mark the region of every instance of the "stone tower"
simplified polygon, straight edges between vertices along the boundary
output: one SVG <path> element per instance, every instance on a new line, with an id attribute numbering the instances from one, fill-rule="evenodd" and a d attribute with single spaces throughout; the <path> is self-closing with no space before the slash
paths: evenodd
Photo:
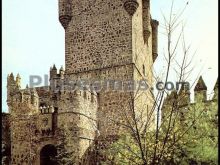
<path id="1" fill-rule="evenodd" d="M 152 66 L 157 56 L 157 30 L 158 22 L 151 19 L 150 10 L 150 0 L 104 0 L 77 0 L 73 1 L 67 0 L 59 0 L 59 19 L 65 31 L 65 66 L 66 70 L 65 75 L 67 80 L 77 80 L 81 79 L 98 80 L 104 81 L 108 79 L 113 80 L 121 80 L 121 81 L 146 79 L 149 86 L 152 86 L 153 81 L 152 76 Z M 115 115 L 115 113 L 122 105 L 122 99 L 128 100 L 130 93 L 125 93 L 115 92 L 111 91 L 101 91 L 98 93 L 99 101 L 99 106 L 97 115 L 99 122 L 98 124 L 101 135 L 110 135 L 116 133 L 112 125 L 110 130 L 106 128 L 111 125 L 107 119 L 109 115 Z M 146 103 L 146 106 L 151 107 L 152 101 L 152 94 L 147 90 L 134 106 L 136 107 L 141 106 Z"/>
<path id="2" fill-rule="evenodd" d="M 10 120 L 11 140 L 10 138 L 11 144 L 11 164 L 30 164 L 34 158 L 34 155 L 31 154 L 35 152 L 34 151 L 30 151 L 33 149 L 32 136 L 34 132 L 35 128 L 34 128 L 36 124 L 35 125 L 36 120 L 35 116 L 38 112 L 38 106 L 39 108 L 38 100 L 38 96 L 37 92 L 33 89 L 29 89 L 28 86 L 24 89 L 20 90 L 20 78 L 19 73 L 17 76 L 15 81 L 14 78 L 13 74 L 12 74 L 8 76 L 7 91 L 8 92 L 7 103 L 9 108 L 10 116 Z"/>
<path id="3" fill-rule="evenodd" d="M 150 0 L 95 0 L 77 0 L 73 1 L 67 0 L 59 0 L 59 19 L 65 31 L 65 81 L 72 81 L 86 79 L 90 82 L 99 81 L 103 82 L 110 80 L 122 81 L 124 89 L 130 87 L 128 81 L 135 81 L 145 79 L 150 87 L 153 83 L 152 70 L 153 63 L 156 59 L 157 55 L 157 39 L 158 21 L 151 19 L 150 10 Z M 137 111 L 141 109 L 145 109 L 146 119 L 147 121 L 148 112 L 152 108 L 153 100 L 151 92 L 149 90 L 142 92 L 140 97 L 134 101 L 132 98 L 137 91 L 132 91 L 126 92 L 116 91 L 110 88 L 109 90 L 101 90 L 97 92 L 98 100 L 98 109 L 96 114 L 97 120 L 97 129 L 99 133 L 98 139 L 102 140 L 117 135 L 120 128 L 111 119 L 121 121 L 119 112 L 128 109 L 129 103 L 133 102 L 134 107 Z M 89 82 L 88 86 L 92 85 Z"/>
<path id="4" fill-rule="evenodd" d="M 122 129 L 116 122 L 124 122 L 121 116 L 121 111 L 127 111 L 132 107 L 138 114 L 140 110 L 144 110 L 142 114 L 147 117 L 144 120 L 148 120 L 149 113 L 153 106 L 153 97 L 152 92 L 148 89 L 143 90 L 141 89 L 137 90 L 139 80 L 144 80 L 150 88 L 153 83 L 153 79 L 152 66 L 157 57 L 157 39 L 158 21 L 151 19 L 150 10 L 150 0 L 59 0 L 59 20 L 65 31 L 65 72 L 62 66 L 58 71 L 55 65 L 50 68 L 50 85 L 41 87 L 21 89 L 20 84 L 21 79 L 18 74 L 15 80 L 13 74 L 9 75 L 7 87 L 8 91 L 7 100 L 10 114 L 11 154 L 11 164 L 29 165 L 52 164 L 56 157 L 60 157 L 65 159 L 67 155 L 72 164 L 97 164 L 100 160 L 96 151 L 106 143 L 116 139 Z M 80 89 L 75 88 L 80 80 L 87 80 L 87 83 Z M 121 88 L 114 89 L 115 81 L 122 83 Z M 98 89 L 94 82 L 101 83 L 101 87 L 106 87 Z M 74 82 L 71 86 L 74 90 L 69 88 L 70 82 Z M 134 97 L 138 94 L 138 98 Z"/>
<path id="5" fill-rule="evenodd" d="M 194 89 L 195 95 L 195 102 L 199 102 L 199 100 L 203 101 L 207 101 L 207 87 L 202 77 L 203 76 L 200 76 L 198 81 Z"/>

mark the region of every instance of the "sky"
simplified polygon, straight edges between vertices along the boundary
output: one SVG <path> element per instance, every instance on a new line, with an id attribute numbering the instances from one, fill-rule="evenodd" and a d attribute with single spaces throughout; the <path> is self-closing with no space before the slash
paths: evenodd
<path id="1" fill-rule="evenodd" d="M 43 77 L 44 75 L 49 73 L 50 68 L 54 63 L 58 68 L 65 64 L 64 54 L 64 30 L 58 20 L 58 0 L 2 0 L 3 9 L 2 14 L 2 27 L 3 41 L 2 45 L 3 75 L 2 92 L 3 111 L 7 111 L 6 96 L 7 75 L 13 72 L 15 76 L 18 72 L 21 76 L 23 89 L 29 82 L 29 75 L 39 75 Z M 174 0 L 174 14 L 183 9 L 187 2 L 189 2 L 181 19 L 186 23 L 184 31 L 186 42 L 191 45 L 191 49 L 192 53 L 196 51 L 196 54 L 192 65 L 194 65 L 193 76 L 191 76 L 190 81 L 195 81 L 199 73 L 200 75 L 201 73 L 208 88 L 208 95 L 212 91 L 218 75 L 218 49 L 217 45 L 218 27 L 218 0 Z M 159 31 L 159 55 L 154 65 L 156 74 L 160 74 L 163 69 L 164 64 L 163 53 L 166 43 L 166 38 L 163 34 L 163 21 L 162 12 L 166 15 L 169 13 L 172 0 L 151 0 L 151 13 L 152 17 L 160 22 Z"/>

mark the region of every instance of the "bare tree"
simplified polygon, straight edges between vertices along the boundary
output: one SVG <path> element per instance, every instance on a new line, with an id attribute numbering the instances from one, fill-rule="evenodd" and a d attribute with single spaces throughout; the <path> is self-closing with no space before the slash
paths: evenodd
<path id="1" fill-rule="evenodd" d="M 199 107 L 197 106 L 190 107 L 190 90 L 196 82 L 195 80 L 190 87 L 188 83 L 182 84 L 180 88 L 171 92 L 167 89 L 159 90 L 154 98 L 153 105 L 150 109 L 137 109 L 134 104 L 144 92 L 138 90 L 134 93 L 130 92 L 130 98 L 127 103 L 123 102 L 125 106 L 121 107 L 119 114 L 123 122 L 117 121 L 113 118 L 109 120 L 122 127 L 123 133 L 120 139 L 110 147 L 106 154 L 109 154 L 109 162 L 104 162 L 108 164 L 113 160 L 117 162 L 117 157 L 120 164 L 139 164 L 143 165 L 154 164 L 174 164 L 183 161 L 178 159 L 186 155 L 184 148 L 185 144 L 193 144 L 193 140 L 187 136 L 194 128 L 198 123 L 204 114 L 204 109 L 205 105 Z M 174 15 L 173 9 L 174 1 L 172 3 L 170 12 L 168 17 L 163 15 L 164 23 L 162 26 L 165 31 L 165 34 L 167 38 L 167 48 L 164 52 L 164 57 L 167 63 L 164 75 L 166 76 L 158 78 L 165 84 L 169 83 L 169 77 L 172 71 L 176 72 L 177 82 L 186 82 L 193 70 L 192 61 L 195 54 L 196 53 L 190 54 L 190 45 L 187 45 L 184 34 L 184 25 L 182 20 L 181 22 L 181 17 L 188 3 L 186 5 L 180 12 Z M 156 111 L 156 120 L 155 129 L 152 129 L 152 121 L 154 121 L 155 115 L 154 115 Z M 177 38 L 173 35 L 178 33 Z M 177 59 L 178 57 L 182 57 L 182 59 Z M 161 118 L 161 110 L 162 112 L 162 121 Z M 159 79 L 155 77 L 156 81 Z"/>

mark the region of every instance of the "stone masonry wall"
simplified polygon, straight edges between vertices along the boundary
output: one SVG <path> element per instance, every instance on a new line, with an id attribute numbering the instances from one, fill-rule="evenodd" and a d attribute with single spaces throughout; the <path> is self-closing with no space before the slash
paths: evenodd
<path id="1" fill-rule="evenodd" d="M 97 128 L 96 121 L 97 105 L 97 101 L 96 96 L 95 94 L 90 92 L 91 91 L 83 91 L 77 90 L 73 92 L 67 91 L 61 93 L 60 99 L 58 102 L 58 128 L 61 129 L 68 129 L 70 134 L 68 136 L 67 146 L 67 150 L 71 151 L 72 150 L 73 163 L 77 163 L 90 145 L 91 141 L 93 141 L 95 137 L 95 133 Z"/>
<path id="2" fill-rule="evenodd" d="M 10 135 L 11 137 L 10 133 L 11 135 L 10 126 L 10 114 L 6 113 L 2 113 L 2 128 L 1 132 L 2 138 L 2 164 L 4 165 L 8 165 L 10 163 L 11 153 L 11 142 Z"/>
<path id="3" fill-rule="evenodd" d="M 152 31 L 149 4 L 149 0 L 133 0 L 132 4 L 126 0 L 59 0 L 59 19 L 65 30 L 65 64 L 66 72 L 62 68 L 58 75 L 55 65 L 50 71 L 51 78 L 50 82 L 56 81 L 60 83 L 64 80 L 80 80 L 84 79 L 89 80 L 120 80 L 125 83 L 123 87 L 128 88 L 126 81 L 146 79 L 150 86 L 153 82 L 152 66 L 154 60 L 152 52 L 152 47 L 156 49 L 152 44 L 152 39 L 155 44 L 155 39 L 152 35 Z M 13 74 L 8 77 L 8 102 L 11 119 L 11 142 L 12 164 L 22 165 L 31 164 L 39 164 L 41 149 L 47 144 L 56 146 L 62 138 L 59 134 L 59 130 L 65 130 L 68 135 L 65 140 L 66 142 L 65 147 L 72 155 L 73 164 L 79 164 L 81 158 L 86 158 L 86 154 L 89 148 L 96 148 L 97 150 L 105 145 L 106 138 L 116 137 L 121 132 L 121 126 L 116 122 L 124 122 L 123 113 L 129 110 L 132 96 L 136 94 L 132 91 L 116 91 L 111 88 L 108 90 L 101 90 L 96 93 L 89 91 L 51 91 L 51 88 L 37 88 L 36 90 L 27 88 L 20 91 L 20 75 L 14 80 Z M 139 93 L 140 97 L 134 101 L 135 108 L 138 113 L 143 109 L 145 110 L 143 114 L 148 116 L 148 111 L 152 106 L 152 95 L 149 90 L 143 93 Z"/>
<path id="4" fill-rule="evenodd" d="M 131 37 L 132 33 L 131 18 L 125 10 L 123 1 L 117 0 L 118 1 L 106 0 L 76 0 L 72 5 L 72 18 L 66 30 L 65 37 L 66 35 L 66 42 L 65 46 L 66 50 L 66 73 L 76 73 L 76 72 L 102 68 L 117 65 L 125 64 L 131 62 L 131 52 L 132 48 Z"/>

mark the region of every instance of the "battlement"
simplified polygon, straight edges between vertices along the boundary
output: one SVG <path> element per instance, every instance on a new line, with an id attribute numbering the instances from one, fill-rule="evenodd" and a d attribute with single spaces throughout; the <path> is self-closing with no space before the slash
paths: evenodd
<path id="1" fill-rule="evenodd" d="M 218 96 L 218 77 L 215 84 L 213 92 L 214 92 L 214 95 L 212 100 L 207 100 L 207 87 L 202 77 L 203 76 L 200 76 L 196 85 L 194 89 L 195 103 L 199 102 L 201 100 L 203 102 L 207 102 L 205 103 L 216 100 Z M 190 96 L 191 94 L 188 87 L 187 86 L 187 90 L 186 87 L 181 86 L 181 88 L 178 93 L 176 90 L 173 91 L 166 97 L 165 102 L 167 102 L 169 104 L 172 99 L 176 99 L 178 95 L 179 97 L 179 99 L 184 101 L 186 106 L 186 104 L 191 104 L 190 101 Z M 186 100 L 183 99 L 188 99 Z"/>
<path id="2" fill-rule="evenodd" d="M 97 93 L 89 87 L 93 84 L 89 82 L 86 88 L 80 88 L 85 85 L 78 81 L 83 79 L 91 81 L 97 80 L 104 81 L 110 79 L 115 80 L 126 81 L 131 79 L 136 81 L 144 77 L 152 84 L 153 73 L 152 69 L 152 65 L 157 56 L 157 40 L 158 22 L 151 19 L 150 10 L 150 0 L 74 0 L 59 0 L 59 20 L 65 31 L 65 71 L 63 67 L 59 69 L 54 65 L 49 69 L 50 80 L 50 86 L 31 88 L 20 89 L 20 75 L 15 78 L 13 74 L 8 76 L 8 104 L 12 114 L 11 128 L 12 132 L 11 138 L 12 144 L 12 164 L 43 164 L 41 159 L 52 159 L 41 153 L 49 143 L 53 145 L 55 149 L 61 145 L 65 150 L 69 152 L 74 164 L 79 164 L 78 161 L 91 145 L 92 141 L 99 137 L 100 143 L 95 147 L 104 146 L 105 142 L 115 138 L 104 139 L 101 141 L 100 137 L 111 137 L 120 134 L 120 128 L 109 119 L 113 118 L 117 121 L 121 121 L 119 109 L 128 110 L 127 102 L 130 98 L 130 94 L 124 92 L 116 91 L 106 90 L 102 90 Z M 138 100 L 133 102 L 135 109 L 139 108 L 144 108 L 147 99 L 147 108 L 153 106 L 153 96 L 147 92 L 140 96 Z M 24 155 L 29 159 L 31 153 L 37 157 L 27 163 L 23 159 Z M 61 151 L 57 150 L 58 155 Z"/>
<path id="3" fill-rule="evenodd" d="M 84 88 L 83 90 L 79 89 L 69 90 L 68 89 L 60 90 L 58 93 L 58 99 L 59 97 L 58 101 L 63 100 L 71 101 L 76 100 L 87 100 L 87 101 L 92 103 L 93 104 L 97 104 L 97 94 L 96 92 L 89 89 Z"/>
<path id="4" fill-rule="evenodd" d="M 53 106 L 51 105 L 52 106 L 47 106 L 47 108 L 44 104 L 44 106 L 40 106 L 39 109 L 39 110 L 41 114 L 54 113 L 54 111 L 55 111 Z"/>
<path id="5" fill-rule="evenodd" d="M 14 103 L 26 103 L 31 104 L 35 106 L 37 106 L 39 96 L 38 95 L 35 89 L 33 88 L 28 88 L 28 87 L 27 85 L 26 89 L 16 90 L 18 91 L 12 92 L 11 91 L 10 96 L 9 100 L 10 100 Z"/>
<path id="6" fill-rule="evenodd" d="M 164 100 L 162 110 L 163 111 L 162 115 L 162 119 L 164 119 L 166 116 L 166 111 L 167 111 L 174 105 L 172 104 L 177 104 L 179 108 L 185 108 L 187 107 L 196 105 L 198 103 L 203 103 L 206 105 L 211 105 L 212 103 L 217 101 L 218 97 L 218 78 L 214 88 L 214 96 L 211 100 L 207 100 L 206 94 L 207 92 L 207 88 L 202 78 L 203 77 L 200 77 L 194 89 L 195 98 L 195 102 L 194 103 L 190 102 L 190 96 L 191 94 L 189 89 L 188 86 L 184 86 L 182 85 L 180 90 L 178 91 L 174 90 L 169 94 L 167 96 Z"/>
<path id="7" fill-rule="evenodd" d="M 28 113 L 35 113 L 39 105 L 39 97 L 37 92 L 35 88 L 30 88 L 29 89 L 28 84 L 25 89 L 21 89 L 21 78 L 19 74 L 18 73 L 15 80 L 12 72 L 8 77 L 7 82 L 7 101 L 9 108 L 9 112 L 12 113 L 20 114 L 20 115 Z"/>

